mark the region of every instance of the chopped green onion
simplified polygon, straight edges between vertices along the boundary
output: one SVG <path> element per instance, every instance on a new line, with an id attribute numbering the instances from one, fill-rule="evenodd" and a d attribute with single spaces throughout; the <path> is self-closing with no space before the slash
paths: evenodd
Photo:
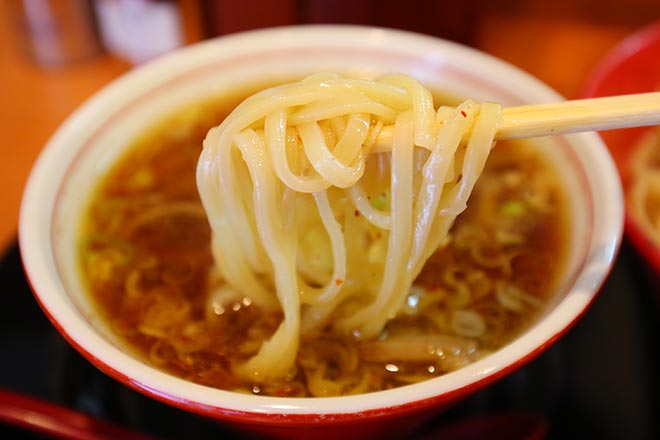
<path id="1" fill-rule="evenodd" d="M 386 210 L 388 205 L 388 198 L 386 194 L 385 193 L 381 193 L 380 195 L 376 197 L 371 199 L 370 202 L 373 208 L 377 210 L 382 211 Z"/>
<path id="2" fill-rule="evenodd" d="M 521 201 L 509 201 L 502 204 L 499 210 L 502 215 L 507 216 L 519 216 L 525 213 L 526 209 L 524 203 Z"/>

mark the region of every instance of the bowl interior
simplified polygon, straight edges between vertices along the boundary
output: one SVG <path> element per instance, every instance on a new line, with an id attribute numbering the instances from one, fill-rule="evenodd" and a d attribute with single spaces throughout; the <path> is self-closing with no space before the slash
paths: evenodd
<path id="1" fill-rule="evenodd" d="M 257 396 L 244 396 L 195 385 L 157 371 L 130 355 L 95 312 L 78 271 L 76 239 L 84 209 L 97 181 L 122 154 L 129 141 L 180 107 L 262 82 L 267 71 L 268 82 L 284 81 L 321 71 L 337 71 L 354 76 L 372 77 L 382 73 L 401 72 L 415 77 L 432 89 L 475 100 L 490 100 L 510 105 L 559 100 L 559 96 L 538 81 L 506 64 L 466 48 L 427 37 L 379 29 L 347 27 L 302 27 L 253 32 L 199 44 L 141 67 L 100 92 L 73 115 L 54 136 L 36 164 L 25 193 L 21 217 L 20 245 L 29 277 L 40 303 L 59 330 L 89 359 L 110 375 L 156 398 L 203 414 L 219 417 L 257 416 L 269 413 L 310 414 L 367 413 L 390 407 L 390 412 L 449 401 L 499 377 L 539 353 L 571 326 L 590 304 L 611 265 L 619 243 L 622 216 L 620 187 L 614 167 L 597 136 L 590 134 L 541 139 L 538 145 L 571 191 L 572 245 L 556 298 L 539 322 L 513 343 L 470 366 L 428 382 L 379 393 L 378 400 L 368 395 L 320 399 L 279 399 Z"/>

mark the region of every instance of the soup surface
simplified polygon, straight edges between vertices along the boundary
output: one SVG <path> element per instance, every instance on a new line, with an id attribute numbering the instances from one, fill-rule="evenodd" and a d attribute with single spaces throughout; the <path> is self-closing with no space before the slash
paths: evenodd
<path id="1" fill-rule="evenodd" d="M 262 311 L 248 300 L 226 302 L 226 286 L 215 270 L 210 250 L 210 230 L 194 183 L 196 166 L 206 132 L 232 110 L 242 96 L 198 105 L 167 118 L 135 141 L 126 154 L 103 178 L 91 202 L 81 235 L 81 267 L 98 310 L 113 330 L 144 362 L 190 381 L 222 389 L 276 396 L 332 396 L 382 390 L 422 381 L 455 370 L 507 344 L 531 324 L 548 303 L 565 260 L 568 217 L 564 188 L 532 144 L 521 142 L 498 142 L 463 214 L 459 216 L 445 245 L 431 257 L 411 290 L 406 304 L 377 340 L 357 341 L 351 334 L 339 335 L 324 331 L 303 337 L 294 375 L 280 382 L 259 385 L 241 380 L 231 370 L 254 355 L 280 324 L 282 314 Z M 364 252 L 377 254 L 383 251 L 373 246 Z"/>

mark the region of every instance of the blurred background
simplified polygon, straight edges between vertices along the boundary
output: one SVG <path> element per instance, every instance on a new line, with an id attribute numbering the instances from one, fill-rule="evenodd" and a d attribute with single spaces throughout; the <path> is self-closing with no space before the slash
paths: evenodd
<path id="1" fill-rule="evenodd" d="M 360 0 L 5 0 L 0 3 L 0 115 L 0 189 L 0 249 L 5 249 L 14 239 L 22 186 L 36 156 L 56 127 L 88 96 L 135 65 L 176 47 L 220 35 L 256 28 L 301 23 L 353 23 L 401 28 L 443 37 L 478 48 L 501 58 L 533 74 L 568 98 L 576 96 L 586 75 L 609 49 L 629 33 L 660 18 L 660 2 L 656 0 L 458 0 Z"/>
<path id="2" fill-rule="evenodd" d="M 60 123 L 91 94 L 135 66 L 175 48 L 225 34 L 257 28 L 302 23 L 340 23 L 363 24 L 405 29 L 442 37 L 483 50 L 526 70 L 570 99 L 578 96 L 588 74 L 608 51 L 630 33 L 660 19 L 659 0 L 437 0 L 123 0 L 1 0 L 0 5 L 0 255 L 4 255 L 0 267 L 0 307 L 12 316 L 0 321 L 0 383 L 2 387 L 39 396 L 85 412 L 137 428 L 174 438 L 192 424 L 201 430 L 198 437 L 222 435 L 218 428 L 151 402 L 101 376 L 63 342 L 40 313 L 23 277 L 15 241 L 21 193 L 33 161 Z M 658 391 L 658 308 L 648 295 L 636 295 L 650 288 L 647 280 L 638 276 L 638 261 L 624 243 L 621 259 L 599 300 L 590 312 L 566 338 L 521 372 L 486 390 L 444 417 L 444 421 L 492 412 L 493 408 L 536 410 L 550 416 L 551 438 L 660 438 Z M 620 325 L 615 339 L 602 339 L 601 330 Z M 0 424 L 0 435 L 9 429 L 10 438 L 28 434 Z M 624 379 L 618 383 L 607 382 L 612 371 Z M 22 321 L 24 333 L 16 333 L 15 321 Z M 618 311 L 613 322 L 611 310 Z"/>

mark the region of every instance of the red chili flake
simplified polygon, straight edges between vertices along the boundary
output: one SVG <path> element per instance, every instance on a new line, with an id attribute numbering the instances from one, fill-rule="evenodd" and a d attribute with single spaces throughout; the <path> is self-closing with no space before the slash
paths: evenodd
<path id="1" fill-rule="evenodd" d="M 355 217 L 359 217 L 360 215 L 360 211 L 356 209 L 354 213 Z"/>
<path id="2" fill-rule="evenodd" d="M 290 386 L 286 386 L 284 387 L 278 388 L 276 391 L 276 395 L 280 397 L 288 397 L 291 393 L 292 390 Z"/>
<path id="3" fill-rule="evenodd" d="M 336 285 L 339 286 L 344 283 L 343 282 L 341 279 L 336 279 L 335 282 Z"/>
<path id="4" fill-rule="evenodd" d="M 467 115 L 465 111 L 461 111 L 461 115 L 464 117 L 467 117 Z"/>

